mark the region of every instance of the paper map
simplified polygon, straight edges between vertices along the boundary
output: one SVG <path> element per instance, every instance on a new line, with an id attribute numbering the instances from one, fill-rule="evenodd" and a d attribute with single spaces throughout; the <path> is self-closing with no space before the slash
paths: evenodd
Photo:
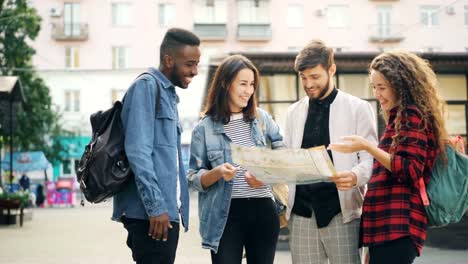
<path id="1" fill-rule="evenodd" d="M 251 173 L 260 180 L 267 184 L 282 183 L 288 183 L 305 184 L 326 181 L 330 181 L 329 177 L 337 173 L 336 172 L 324 146 L 316 147 L 308 149 L 287 149 L 273 150 L 265 148 L 253 147 L 246 147 L 234 144 L 231 144 L 232 158 L 233 162 L 240 165 Z"/>

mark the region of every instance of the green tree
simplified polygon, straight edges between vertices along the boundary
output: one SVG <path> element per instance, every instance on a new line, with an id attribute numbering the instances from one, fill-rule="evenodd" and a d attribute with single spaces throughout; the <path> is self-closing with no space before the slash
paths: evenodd
<path id="1" fill-rule="evenodd" d="M 63 151 L 63 147 L 59 144 L 58 140 L 52 140 L 65 133 L 59 124 L 59 115 L 51 109 L 52 102 L 49 93 L 49 89 L 35 71 L 32 65 L 32 58 L 36 51 L 27 43 L 34 40 L 37 36 L 40 30 L 40 25 L 41 19 L 34 8 L 30 7 L 27 0 L 0 0 L 0 75 L 4 76 L 13 75 L 19 76 L 23 89 L 26 103 L 22 105 L 22 109 L 17 112 L 17 124 L 14 133 L 14 148 L 19 151 L 36 150 L 42 150 L 50 161 L 55 162 L 60 160 L 59 152 Z M 1 134 L 5 137 L 0 144 L 4 145 L 8 144 L 9 131 L 1 131 L 0 127 Z"/>

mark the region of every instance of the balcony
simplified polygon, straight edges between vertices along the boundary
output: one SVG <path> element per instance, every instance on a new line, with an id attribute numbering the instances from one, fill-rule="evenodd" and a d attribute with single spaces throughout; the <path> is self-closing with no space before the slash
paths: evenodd
<path id="1" fill-rule="evenodd" d="M 389 43 L 400 42 L 404 39 L 403 35 L 403 31 L 404 29 L 403 25 L 370 25 L 369 28 L 369 41 L 372 42 L 378 42 Z"/>
<path id="2" fill-rule="evenodd" d="M 272 36 L 272 32 L 271 25 L 270 23 L 260 24 L 244 23 L 246 24 L 238 24 L 237 37 L 238 40 L 243 41 L 267 41 L 271 40 Z"/>
<path id="3" fill-rule="evenodd" d="M 194 32 L 203 40 L 222 40 L 226 39 L 227 35 L 227 31 L 226 24 L 224 23 L 195 23 L 194 26 Z"/>
<path id="4" fill-rule="evenodd" d="M 84 41 L 88 39 L 88 24 L 78 23 L 69 24 L 53 23 L 52 34 L 52 38 L 58 41 Z"/>

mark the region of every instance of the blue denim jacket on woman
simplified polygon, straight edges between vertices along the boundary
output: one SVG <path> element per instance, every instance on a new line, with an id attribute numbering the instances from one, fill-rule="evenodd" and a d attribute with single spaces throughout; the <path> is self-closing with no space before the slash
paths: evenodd
<path id="1" fill-rule="evenodd" d="M 202 247 L 210 249 L 216 253 L 227 221 L 230 205 L 232 191 L 233 181 L 226 181 L 222 178 L 212 185 L 203 190 L 201 183 L 201 176 L 208 171 L 217 166 L 226 162 L 232 164 L 230 144 L 233 143 L 225 133 L 223 122 L 214 122 L 210 115 L 202 119 L 192 133 L 191 150 L 188 175 L 189 186 L 199 191 L 199 208 L 200 232 L 202 239 Z M 274 149 L 284 147 L 283 138 L 280 134 L 279 128 L 270 115 L 266 111 L 257 108 L 257 118 L 252 121 L 252 129 L 251 134 L 254 142 L 257 147 L 266 147 L 268 143 Z"/>
<path id="2" fill-rule="evenodd" d="M 171 222 L 180 222 L 180 217 L 187 232 L 189 222 L 189 197 L 185 171 L 182 160 L 181 149 L 181 139 L 182 127 L 179 121 L 178 106 L 179 98 L 172 83 L 158 70 L 154 68 L 148 68 L 148 73 L 141 76 L 131 85 L 126 94 L 121 115 L 125 136 L 125 150 L 131 168 L 136 178 L 128 184 L 124 190 L 114 196 L 113 211 L 112 219 L 117 221 L 124 215 L 129 218 L 143 219 L 167 213 Z M 157 112 L 156 101 L 157 93 L 160 93 L 160 106 Z M 180 197 L 177 197 L 177 184 L 178 178 L 180 185 Z M 177 199 L 182 201 L 179 209 Z"/>

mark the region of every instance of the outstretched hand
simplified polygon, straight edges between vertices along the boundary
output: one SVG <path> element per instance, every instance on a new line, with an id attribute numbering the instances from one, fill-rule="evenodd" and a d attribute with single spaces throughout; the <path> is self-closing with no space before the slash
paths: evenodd
<path id="1" fill-rule="evenodd" d="M 344 141 L 341 142 L 329 144 L 328 148 L 326 149 L 337 151 L 337 152 L 348 153 L 359 152 L 357 151 L 367 150 L 370 143 L 369 141 L 362 137 L 360 136 L 355 135 L 351 136 L 347 136 L 340 138 Z"/>

